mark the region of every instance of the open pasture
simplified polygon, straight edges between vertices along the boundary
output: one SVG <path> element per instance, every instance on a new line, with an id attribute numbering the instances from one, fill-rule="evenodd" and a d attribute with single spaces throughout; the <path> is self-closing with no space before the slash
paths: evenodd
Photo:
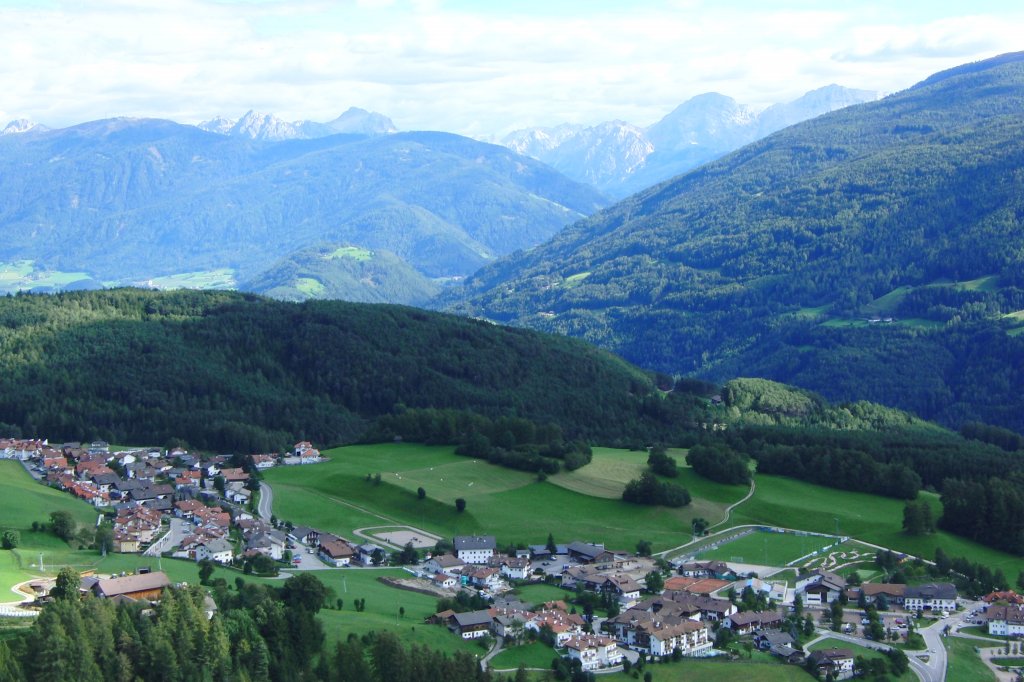
<path id="1" fill-rule="evenodd" d="M 639 477 L 647 467 L 647 452 L 623 450 L 607 448 L 593 448 L 593 455 L 591 463 L 575 471 L 569 472 L 563 471 L 547 479 L 553 484 L 582 494 L 609 499 L 620 499 L 626 483 Z"/>
<path id="2" fill-rule="evenodd" d="M 340 448 L 327 452 L 328 462 L 310 466 L 274 468 L 266 473 L 266 479 L 274 488 L 274 512 L 279 518 L 345 535 L 358 528 L 408 524 L 445 537 L 460 534 L 485 533 L 497 535 L 499 543 L 543 543 L 551 531 L 560 543 L 576 539 L 606 543 L 615 549 L 632 550 L 640 539 L 648 539 L 657 548 L 676 546 L 688 540 L 693 517 L 718 518 L 723 505 L 696 498 L 692 506 L 676 509 L 625 504 L 620 500 L 582 494 L 549 482 L 538 482 L 534 475 L 455 455 L 452 448 L 405 444 L 383 444 Z M 468 501 L 464 513 L 457 513 L 453 501 L 461 497 Z M 426 499 L 418 500 L 417 487 L 424 487 Z M 382 475 L 379 485 L 372 480 L 377 472 Z"/>

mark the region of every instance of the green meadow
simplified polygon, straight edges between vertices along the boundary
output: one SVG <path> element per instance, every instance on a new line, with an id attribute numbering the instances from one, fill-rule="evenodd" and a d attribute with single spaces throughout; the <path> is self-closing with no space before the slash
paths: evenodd
<path id="1" fill-rule="evenodd" d="M 274 513 L 280 518 L 349 536 L 354 529 L 406 523 L 448 538 L 456 534 L 487 533 L 496 535 L 500 543 L 544 543 L 550 531 L 559 543 L 574 540 L 605 542 L 610 548 L 632 550 L 640 539 L 650 540 L 658 552 L 690 541 L 690 521 L 699 515 L 714 523 L 723 518 L 725 506 L 744 497 L 747 487 L 720 485 L 697 476 L 689 467 L 681 466 L 677 482 L 690 490 L 695 502 L 682 509 L 629 505 L 618 499 L 623 485 L 647 466 L 644 453 L 596 447 L 592 463 L 574 472 L 562 472 L 541 483 L 531 474 L 494 466 L 481 460 L 455 455 L 451 447 L 399 443 L 351 446 L 328 451 L 329 462 L 315 465 L 277 468 L 266 471 L 266 479 L 274 488 Z M 967 556 L 1015 576 L 1020 569 L 1020 559 L 943 532 L 914 538 L 901 532 L 903 501 L 828 488 L 778 476 L 756 475 L 756 494 L 733 511 L 730 525 L 763 524 L 849 536 L 930 559 L 939 545 L 951 556 Z M 786 535 L 769 544 L 769 558 L 784 564 L 816 549 L 813 539 Z M 764 559 L 764 539 L 743 540 L 754 545 L 725 545 L 715 552 L 715 559 L 749 554 Z M 923 492 L 936 518 L 942 514 L 939 496 Z M 466 510 L 460 515 L 453 504 L 458 496 L 467 500 Z M 685 458 L 685 450 L 670 453 L 681 463 Z M 419 500 L 415 491 L 423 486 L 427 498 Z M 365 479 L 380 473 L 379 485 Z"/>
<path id="2" fill-rule="evenodd" d="M 406 523 L 443 536 L 484 532 L 496 535 L 500 543 L 543 543 L 550 531 L 559 542 L 579 540 L 603 542 L 616 549 L 632 550 L 640 539 L 647 539 L 660 549 L 678 545 L 690 539 L 690 521 L 696 516 L 711 516 L 725 505 L 700 500 L 688 507 L 677 509 L 629 505 L 616 498 L 589 495 L 567 487 L 565 477 L 583 475 L 589 467 L 539 483 L 532 474 L 510 470 L 476 459 L 454 455 L 453 448 L 412 444 L 381 444 L 340 448 L 326 452 L 330 462 L 309 466 L 276 468 L 266 472 L 265 479 L 274 487 L 274 513 L 296 524 L 311 525 L 345 535 L 358 528 Z M 461 496 L 468 503 L 463 513 L 456 512 L 454 501 Z M 612 451 L 601 451 L 594 458 L 607 463 Z M 427 499 L 419 500 L 415 491 L 423 486 Z M 365 479 L 380 472 L 379 485 Z M 636 456 L 625 451 L 614 451 L 620 457 Z M 744 491 L 736 491 L 735 499 L 741 498 Z"/>
<path id="3" fill-rule="evenodd" d="M 946 676 L 947 680 L 959 682 L 995 682 L 996 676 L 984 663 L 975 649 L 978 645 L 987 646 L 981 642 L 952 637 L 942 639 L 947 651 L 947 665 Z"/>

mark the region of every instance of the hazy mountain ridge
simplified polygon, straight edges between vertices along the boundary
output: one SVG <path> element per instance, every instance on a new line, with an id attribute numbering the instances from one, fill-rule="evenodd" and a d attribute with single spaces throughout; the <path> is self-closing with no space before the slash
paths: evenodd
<path id="1" fill-rule="evenodd" d="M 772 105 L 759 113 L 729 97 L 718 93 L 705 93 L 689 99 L 653 125 L 643 128 L 619 120 L 588 127 L 565 124 L 551 128 L 531 128 L 515 131 L 501 140 L 505 146 L 548 163 L 572 179 L 590 184 L 614 197 L 621 198 L 691 169 L 792 124 L 853 104 L 876 100 L 877 92 L 845 88 L 834 84 L 814 90 L 791 102 Z"/>
<path id="2" fill-rule="evenodd" d="M 351 107 L 335 119 L 324 123 L 306 120 L 288 122 L 271 114 L 258 112 L 251 110 L 237 120 L 227 119 L 219 116 L 200 123 L 195 126 L 208 132 L 265 141 L 277 141 L 320 138 L 341 133 L 365 135 L 377 135 L 395 133 L 397 129 L 391 119 L 382 114 L 355 107 Z"/>
<path id="3" fill-rule="evenodd" d="M 84 271 L 98 281 L 132 282 L 168 274 L 230 268 L 246 281 L 287 255 L 324 242 L 392 252 L 427 278 L 465 276 L 494 257 L 539 243 L 569 223 L 600 208 L 605 202 L 594 190 L 571 181 L 544 165 L 500 147 L 444 133 L 401 133 L 371 136 L 347 134 L 273 142 L 213 133 L 163 120 L 122 118 L 90 122 L 60 130 L 0 137 L 0 263 L 31 259 L 53 270 Z"/>
<path id="4" fill-rule="evenodd" d="M 1024 180 L 1018 170 L 1024 163 L 1024 54 L 1003 57 L 935 78 L 879 101 L 850 107 L 795 125 L 676 179 L 655 186 L 561 232 L 547 244 L 494 263 L 469 279 L 456 308 L 466 313 L 583 337 L 613 350 L 639 365 L 668 372 L 701 372 L 719 378 L 757 373 L 782 381 L 796 381 L 833 399 L 863 398 L 903 407 L 951 425 L 973 418 L 1021 429 L 1024 346 L 1019 323 L 1024 304 L 1024 225 Z"/>

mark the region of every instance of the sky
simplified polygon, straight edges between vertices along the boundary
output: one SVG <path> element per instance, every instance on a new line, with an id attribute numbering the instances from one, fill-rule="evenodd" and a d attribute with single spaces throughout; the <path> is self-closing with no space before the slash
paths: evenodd
<path id="1" fill-rule="evenodd" d="M 755 108 L 795 99 L 805 92 L 831 83 L 888 93 L 904 89 L 933 73 L 959 64 L 1024 49 L 1024 2 L 929 0 L 783 1 L 619 0 L 0 0 L 0 129 L 10 119 L 26 118 L 55 128 L 115 116 L 160 117 L 192 124 L 218 115 L 234 119 L 252 109 L 292 120 L 328 121 L 353 105 L 388 115 L 400 130 L 443 130 L 489 139 L 520 128 L 569 122 L 588 125 L 616 119 L 647 127 L 693 96 L 714 90 Z"/>

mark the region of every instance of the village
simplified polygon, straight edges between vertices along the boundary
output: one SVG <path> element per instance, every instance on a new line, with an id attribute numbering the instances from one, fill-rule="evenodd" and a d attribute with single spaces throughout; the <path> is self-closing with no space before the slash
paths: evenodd
<path id="1" fill-rule="evenodd" d="M 886 651 L 927 631 L 926 651 L 908 662 L 926 680 L 921 658 L 935 657 L 939 633 L 949 633 L 948 617 L 957 626 L 982 626 L 991 636 L 1024 636 L 1024 599 L 1011 592 L 994 593 L 975 603 L 961 598 L 953 584 L 852 583 L 834 571 L 821 567 L 802 571 L 789 580 L 762 577 L 747 564 L 682 556 L 672 560 L 583 541 L 500 547 L 493 535 L 469 535 L 441 538 L 412 527 L 348 539 L 322 530 L 280 522 L 261 503 L 257 472 L 275 466 L 300 466 L 324 461 L 309 442 L 299 442 L 286 455 L 223 455 L 201 458 L 178 448 L 113 451 L 107 443 L 49 445 L 46 441 L 0 439 L 0 457 L 18 460 L 36 480 L 88 501 L 112 521 L 111 552 L 139 553 L 233 566 L 259 574 L 275 574 L 280 570 L 366 569 L 402 564 L 409 576 L 392 586 L 435 595 L 446 606 L 427 620 L 464 640 L 488 639 L 489 658 L 505 647 L 528 640 L 541 641 L 582 671 L 617 671 L 647 660 L 737 655 L 737 647 L 759 650 L 790 664 L 804 666 L 824 680 L 854 677 L 856 653 L 848 648 L 811 649 L 810 645 L 827 637 Z M 155 599 L 170 582 L 160 570 L 134 575 L 83 578 L 82 588 L 104 598 Z M 534 602 L 519 597 L 520 591 L 533 585 L 557 587 L 565 597 Z"/>

